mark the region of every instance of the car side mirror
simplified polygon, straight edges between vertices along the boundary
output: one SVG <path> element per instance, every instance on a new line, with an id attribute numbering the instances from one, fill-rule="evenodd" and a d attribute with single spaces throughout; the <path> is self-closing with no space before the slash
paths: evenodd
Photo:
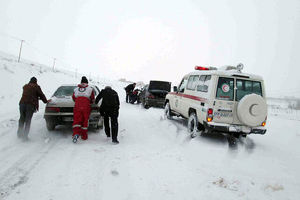
<path id="1" fill-rule="evenodd" d="M 174 92 L 177 92 L 178 90 L 177 86 L 174 86 L 173 89 Z"/>

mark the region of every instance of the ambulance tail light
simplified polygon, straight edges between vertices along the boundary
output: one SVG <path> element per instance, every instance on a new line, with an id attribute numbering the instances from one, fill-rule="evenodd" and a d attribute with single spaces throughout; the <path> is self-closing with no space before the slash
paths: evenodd
<path id="1" fill-rule="evenodd" d="M 266 126 L 267 116 L 264 122 L 262 122 L 261 126 L 264 126 L 262 127 Z"/>
<path id="2" fill-rule="evenodd" d="M 207 122 L 211 122 L 213 119 L 213 109 L 211 108 L 210 107 L 207 111 Z"/>

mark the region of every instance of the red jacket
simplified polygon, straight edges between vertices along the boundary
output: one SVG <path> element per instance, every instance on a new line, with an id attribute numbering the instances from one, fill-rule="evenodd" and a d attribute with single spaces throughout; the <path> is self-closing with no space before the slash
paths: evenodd
<path id="1" fill-rule="evenodd" d="M 74 89 L 73 95 L 72 97 L 75 103 L 75 107 L 83 107 L 90 106 L 94 101 L 95 97 L 93 88 L 88 85 L 89 84 L 83 83 L 81 84 L 79 84 L 77 88 Z"/>

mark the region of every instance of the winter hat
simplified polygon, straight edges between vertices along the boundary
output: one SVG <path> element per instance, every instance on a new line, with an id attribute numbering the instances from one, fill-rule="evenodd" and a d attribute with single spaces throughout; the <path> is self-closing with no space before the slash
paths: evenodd
<path id="1" fill-rule="evenodd" d="M 112 89 L 112 87 L 108 85 L 108 86 L 105 87 L 105 89 Z"/>
<path id="2" fill-rule="evenodd" d="M 81 80 L 81 83 L 87 83 L 88 85 L 88 81 L 86 77 L 84 75 Z"/>
<path id="3" fill-rule="evenodd" d="M 29 83 L 35 83 L 36 84 L 37 83 L 37 79 L 34 77 L 31 78 Z"/>

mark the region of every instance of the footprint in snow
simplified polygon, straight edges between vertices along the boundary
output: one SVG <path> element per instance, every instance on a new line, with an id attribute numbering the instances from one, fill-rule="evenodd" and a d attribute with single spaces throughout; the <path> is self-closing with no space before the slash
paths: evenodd
<path id="1" fill-rule="evenodd" d="M 116 170 L 112 170 L 111 173 L 113 176 L 118 176 L 119 174 L 120 173 Z"/>
<path id="2" fill-rule="evenodd" d="M 44 141 L 47 145 L 48 142 L 49 144 L 50 138 L 46 138 Z"/>
<path id="3" fill-rule="evenodd" d="M 122 133 L 126 131 L 126 129 L 123 129 L 119 132 Z"/>

